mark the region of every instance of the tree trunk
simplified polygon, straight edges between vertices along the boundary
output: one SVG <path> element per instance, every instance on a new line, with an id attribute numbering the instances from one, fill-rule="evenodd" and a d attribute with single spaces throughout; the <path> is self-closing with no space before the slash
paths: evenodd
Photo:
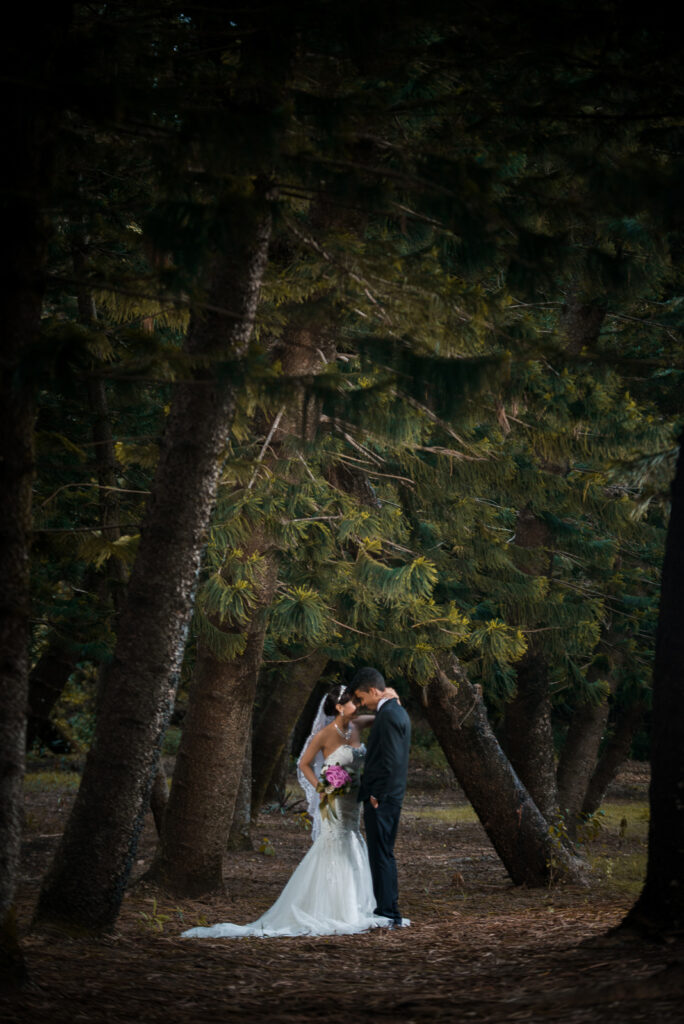
<path id="1" fill-rule="evenodd" d="M 547 661 L 542 643 L 531 633 L 528 638 L 528 651 L 517 666 L 517 695 L 506 709 L 503 735 L 507 754 L 513 766 L 543 815 L 551 822 L 558 812 L 558 797 Z M 606 312 L 604 305 L 583 302 L 577 293 L 573 293 L 566 304 L 559 327 L 566 353 L 571 356 L 577 355 L 586 347 L 596 343 Z M 524 549 L 538 549 L 538 558 L 532 563 L 526 558 L 525 571 L 541 576 L 550 574 L 552 566 L 551 544 L 553 539 L 550 530 L 542 518 L 528 507 L 519 512 L 514 543 Z M 546 472 L 562 474 L 568 470 L 566 466 L 548 465 L 543 467 Z"/>
<path id="2" fill-rule="evenodd" d="M 287 792 L 287 782 L 291 753 L 291 747 L 293 735 L 294 734 L 290 733 L 282 750 L 279 758 L 274 768 L 263 799 L 264 806 L 273 803 L 279 803 Z"/>
<path id="3" fill-rule="evenodd" d="M 455 658 L 449 668 L 453 683 L 441 669 L 424 689 L 414 683 L 413 690 L 424 703 L 426 715 L 459 782 L 514 883 L 537 887 L 558 880 L 582 882 L 584 878 L 584 865 L 550 834 L 549 826 L 503 753 L 491 729 L 479 688 L 472 685 Z"/>
<path id="4" fill-rule="evenodd" d="M 618 686 L 615 674 L 616 664 L 623 660 L 619 653 L 608 658 L 608 652 L 616 647 L 615 638 L 609 625 L 604 624 L 598 650 L 602 656 L 588 669 L 587 680 L 593 683 L 608 677 L 608 691 L 599 703 L 591 701 L 580 701 L 575 705 L 557 766 L 557 780 L 559 808 L 565 822 L 569 837 L 574 841 L 583 812 L 583 806 L 592 775 L 597 768 L 600 746 L 606 730 L 611 708 L 611 702 Z"/>
<path id="5" fill-rule="evenodd" d="M 323 672 L 329 657 L 319 652 L 313 652 L 306 657 L 292 663 L 287 667 L 282 680 L 274 686 L 271 696 L 256 727 L 253 746 L 255 754 L 253 768 L 252 806 L 255 817 L 264 802 L 274 771 L 279 763 L 286 745 L 313 688 Z"/>
<path id="6" fill-rule="evenodd" d="M 77 649 L 67 645 L 54 631 L 50 636 L 46 649 L 30 672 L 28 692 L 28 718 L 26 740 L 26 747 L 28 751 L 38 739 L 44 746 L 55 740 L 57 734 L 50 720 L 50 713 L 63 691 L 70 676 L 76 667 L 77 657 Z"/>
<path id="7" fill-rule="evenodd" d="M 247 643 L 243 655 L 231 661 L 220 661 L 202 643 L 198 647 L 197 660 L 159 848 L 155 860 L 146 877 L 176 895 L 194 897 L 223 890 L 223 860 L 243 769 L 265 633 L 264 609 L 270 601 L 275 587 L 278 561 L 274 555 L 264 559 L 260 589 L 261 614 L 255 615 L 247 630 Z"/>
<path id="8" fill-rule="evenodd" d="M 251 803 L 253 750 L 251 722 L 247 729 L 245 753 L 240 781 L 238 787 L 226 850 L 231 851 L 246 851 L 254 849 L 251 837 Z"/>
<path id="9" fill-rule="evenodd" d="M 275 591 L 279 558 L 268 537 L 254 534 L 244 556 L 263 554 L 262 577 L 259 586 L 259 608 L 246 628 L 224 627 L 218 618 L 214 626 L 227 632 L 247 632 L 247 643 L 243 656 L 228 662 L 215 657 L 204 645 L 200 645 L 159 851 L 146 877 L 174 894 L 195 896 L 223 890 L 223 860 L 243 771 L 247 732 L 251 728 L 253 709 L 265 635 L 265 611 Z M 276 449 L 287 436 L 296 435 L 306 403 L 302 381 L 319 370 L 325 359 L 322 349 L 330 344 L 302 326 L 290 326 L 278 351 L 284 372 L 292 377 L 295 396 L 286 416 L 279 416 L 271 429 L 269 444 Z M 317 427 L 317 415 L 307 429 L 305 423 L 300 432 L 310 434 Z"/>
<path id="10" fill-rule="evenodd" d="M 169 797 L 169 789 L 164 766 L 162 758 L 159 763 L 154 779 L 150 795 L 150 808 L 152 812 L 158 836 L 162 835 L 163 822 Z"/>
<path id="11" fill-rule="evenodd" d="M 657 630 L 653 680 L 650 809 L 647 876 L 641 895 L 625 920 L 624 926 L 659 936 L 684 933 L 684 687 L 682 683 L 682 667 L 684 663 L 684 605 L 681 592 L 684 575 L 684 445 L 681 438 L 676 472 L 671 491 L 671 512 L 668 527 L 662 574 L 659 618 Z"/>
<path id="12" fill-rule="evenodd" d="M 549 822 L 555 818 L 558 804 L 550 699 L 548 681 L 548 667 L 544 658 L 538 651 L 532 650 L 527 653 L 517 665 L 517 696 L 506 706 L 505 725 L 505 749 L 510 762 L 540 811 Z"/>
<path id="13" fill-rule="evenodd" d="M 29 660 L 29 551 L 31 531 L 31 497 L 34 468 L 33 440 L 35 404 L 31 351 L 39 335 L 44 282 L 47 235 L 45 213 L 52 174 L 52 154 L 60 91 L 55 89 L 60 51 L 71 20 L 71 3 L 55 3 L 45 10 L 31 4 L 13 11 L 3 26 L 0 50 L 4 79 L 1 102 L 3 133 L 11 149 L 11 158 L 3 160 L 0 188 L 4 255 L 0 269 L 0 437 L 0 574 L 2 585 L 0 619 L 0 983 L 12 985 L 22 982 L 26 971 L 17 941 L 13 903 L 19 865 L 23 800 Z"/>
<path id="14" fill-rule="evenodd" d="M 161 445 L 160 457 L 142 527 L 140 543 L 120 620 L 114 656 L 105 673 L 96 731 L 77 797 L 56 857 L 42 887 L 36 918 L 94 930 L 110 928 L 115 922 L 132 864 L 179 675 L 204 538 L 216 492 L 226 433 L 232 420 L 235 403 L 234 386 L 227 380 L 197 369 L 194 379 L 177 385 Z M 189 355 L 213 358 L 241 357 L 249 345 L 261 280 L 266 263 L 271 219 L 266 207 L 256 204 L 251 225 L 233 251 L 213 256 L 207 305 L 192 315 L 186 346 Z"/>
<path id="15" fill-rule="evenodd" d="M 575 838 L 578 821 L 589 782 L 597 763 L 598 752 L 608 719 L 610 708 L 607 698 L 599 704 L 584 702 L 575 707 L 558 763 L 557 776 L 559 809 L 564 818 L 569 837 Z"/>
<path id="16" fill-rule="evenodd" d="M 503 734 L 506 753 L 513 767 L 540 811 L 549 822 L 553 820 L 557 811 L 556 774 L 547 661 L 542 648 L 533 635 L 528 640 L 528 650 L 516 667 L 517 694 L 506 706 Z M 551 541 L 549 527 L 529 509 L 525 507 L 518 515 L 514 542 L 519 548 L 538 551 L 534 562 L 526 561 L 526 572 L 536 575 L 549 575 L 551 559 L 548 549 Z"/>
<path id="17" fill-rule="evenodd" d="M 604 799 L 608 786 L 614 781 L 620 768 L 628 757 L 634 735 L 643 718 L 646 706 L 638 700 L 634 705 L 619 713 L 616 719 L 615 728 L 602 753 L 587 786 L 581 809 L 583 815 L 593 814 L 599 809 Z"/>
<path id="18" fill-rule="evenodd" d="M 565 350 L 569 356 L 578 356 L 585 347 L 594 345 L 598 339 L 606 315 L 607 305 L 581 301 L 576 293 L 569 297 L 564 309 L 561 324 L 561 328 L 565 344 Z"/>

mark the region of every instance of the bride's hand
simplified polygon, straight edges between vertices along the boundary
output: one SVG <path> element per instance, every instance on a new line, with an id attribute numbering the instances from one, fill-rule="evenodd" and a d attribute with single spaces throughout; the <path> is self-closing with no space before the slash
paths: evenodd
<path id="1" fill-rule="evenodd" d="M 398 703 L 401 704 L 400 698 L 397 692 L 391 687 L 386 687 L 383 695 L 390 699 L 397 699 Z"/>

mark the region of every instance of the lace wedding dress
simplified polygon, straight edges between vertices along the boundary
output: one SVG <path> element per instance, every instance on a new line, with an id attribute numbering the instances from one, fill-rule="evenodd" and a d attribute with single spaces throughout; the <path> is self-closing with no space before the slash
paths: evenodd
<path id="1" fill-rule="evenodd" d="M 319 835 L 292 875 L 277 901 L 257 921 L 244 925 L 223 923 L 208 927 L 196 927 L 184 932 L 183 937 L 207 938 L 240 937 L 278 937 L 306 935 L 353 934 L 390 924 L 389 920 L 372 914 L 375 904 L 366 844 L 360 832 L 360 805 L 357 801 L 357 793 L 354 789 L 350 794 L 338 796 L 334 802 L 334 814 L 322 820 Z M 358 779 L 366 747 L 354 748 L 345 743 L 325 759 L 324 763 L 352 767 Z"/>

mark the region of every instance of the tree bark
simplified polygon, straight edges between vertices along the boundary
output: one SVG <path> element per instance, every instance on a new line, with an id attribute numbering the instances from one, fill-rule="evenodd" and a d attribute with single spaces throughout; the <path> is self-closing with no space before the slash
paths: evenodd
<path id="1" fill-rule="evenodd" d="M 506 753 L 514 769 L 540 811 L 549 822 L 553 820 L 557 811 L 556 774 L 547 661 L 539 644 L 532 635 L 528 640 L 528 650 L 516 667 L 517 694 L 506 706 L 503 734 Z M 548 552 L 551 538 L 547 525 L 529 509 L 525 508 L 518 515 L 514 543 L 521 548 L 537 550 L 536 564 L 525 569 L 535 575 L 549 574 L 551 558 Z"/>
<path id="2" fill-rule="evenodd" d="M 116 920 L 135 852 L 180 671 L 203 542 L 215 496 L 226 433 L 232 420 L 235 403 L 234 386 L 224 377 L 216 380 L 209 371 L 195 370 L 193 379 L 177 385 L 161 445 L 160 457 L 141 530 L 140 543 L 121 616 L 113 659 L 104 676 L 97 726 L 77 797 L 54 861 L 41 890 L 36 919 L 92 930 L 108 929 Z M 270 232 L 270 216 L 266 204 L 256 200 L 251 223 L 231 251 L 215 254 L 209 269 L 208 305 L 193 313 L 185 347 L 189 354 L 203 359 L 243 356 L 251 335 Z"/>
<path id="3" fill-rule="evenodd" d="M 526 653 L 517 666 L 517 696 L 506 706 L 505 725 L 505 745 L 506 753 L 513 767 L 540 811 L 549 822 L 555 818 L 558 806 L 550 698 L 548 682 L 548 667 L 545 659 L 539 651 L 533 650 Z"/>
<path id="4" fill-rule="evenodd" d="M 271 696 L 259 720 L 254 735 L 254 753 L 252 799 L 253 817 L 257 814 L 265 799 L 271 780 L 296 723 L 305 706 L 311 692 L 324 670 L 329 657 L 319 652 L 313 652 L 306 657 L 287 666 L 281 681 L 273 687 Z"/>
<path id="5" fill-rule="evenodd" d="M 293 735 L 291 732 L 285 744 L 282 749 L 280 756 L 273 770 L 271 777 L 264 795 L 263 804 L 266 805 L 270 803 L 279 803 L 286 794 L 287 790 L 287 782 L 291 753 L 291 747 Z"/>
<path id="6" fill-rule="evenodd" d="M 244 851 L 254 849 L 251 837 L 251 821 L 252 817 L 251 804 L 253 749 L 251 722 L 247 729 L 244 760 L 232 817 L 226 849 L 230 851 Z"/>
<path id="7" fill-rule="evenodd" d="M 582 815 L 591 815 L 600 808 L 609 785 L 614 781 L 622 764 L 627 760 L 634 735 L 644 716 L 645 706 L 641 701 L 637 702 L 617 715 L 613 734 L 609 739 L 588 783 L 581 808 Z"/>
<path id="8" fill-rule="evenodd" d="M 247 629 L 247 645 L 241 657 L 228 661 L 219 660 L 202 644 L 198 646 L 197 660 L 160 843 L 155 860 L 146 877 L 173 894 L 193 897 L 223 890 L 223 861 L 243 768 L 266 626 L 264 612 L 275 590 L 278 560 L 275 556 L 264 558 L 260 583 L 260 613 L 254 616 Z"/>
<path id="9" fill-rule="evenodd" d="M 682 667 L 684 663 L 684 603 L 680 592 L 684 572 L 684 438 L 680 438 L 680 447 L 675 477 L 671 489 L 671 512 L 668 526 L 661 584 L 660 610 L 657 630 L 653 680 L 650 805 L 647 875 L 641 895 L 623 923 L 627 927 L 656 936 L 684 934 L 684 687 L 682 683 Z"/>
<path id="10" fill-rule="evenodd" d="M 50 713 L 64 690 L 70 675 L 75 670 L 77 659 L 77 650 L 64 642 L 57 634 L 53 633 L 50 637 L 46 649 L 30 672 L 28 692 L 28 717 L 26 739 L 26 747 L 29 751 L 36 739 L 46 746 L 58 736 L 50 720 Z"/>
<path id="11" fill-rule="evenodd" d="M 578 883 L 584 880 L 584 864 L 551 835 L 548 824 L 502 751 L 491 729 L 479 688 L 474 687 L 457 661 L 453 658 L 448 675 L 440 669 L 424 689 L 414 683 L 412 688 L 425 705 L 425 713 L 459 782 L 514 884 L 538 887 L 560 880 Z"/>
<path id="12" fill-rule="evenodd" d="M 606 697 L 599 705 L 585 701 L 575 707 L 558 764 L 557 775 L 559 809 L 564 819 L 569 836 L 575 838 L 578 821 L 589 782 L 597 763 L 598 752 L 608 719 L 610 707 Z"/>
<path id="13" fill-rule="evenodd" d="M 161 757 L 154 779 L 150 795 L 150 808 L 152 812 L 158 836 L 162 835 L 163 822 L 169 797 L 169 789 L 165 769 Z"/>
<path id="14" fill-rule="evenodd" d="M 603 304 L 582 301 L 576 293 L 569 297 L 564 309 L 561 324 L 561 329 L 565 344 L 565 350 L 569 356 L 578 356 L 585 347 L 594 345 L 598 339 L 606 314 L 607 307 Z"/>
<path id="15" fill-rule="evenodd" d="M 607 677 L 608 691 L 600 702 L 580 701 L 575 705 L 557 766 L 557 780 L 559 808 L 565 822 L 569 837 L 574 841 L 583 812 L 583 805 L 592 775 L 597 768 L 600 746 L 605 733 L 617 684 L 615 673 L 616 664 L 622 660 L 620 654 L 612 654 L 609 661 L 607 651 L 616 649 L 615 638 L 609 625 L 604 625 L 597 653 L 604 653 L 588 670 L 587 679 L 594 683 Z"/>
<path id="16" fill-rule="evenodd" d="M 264 614 L 275 590 L 279 558 L 267 535 L 254 534 L 244 556 L 263 554 L 258 609 L 246 629 L 224 627 L 218 619 L 215 626 L 228 632 L 247 632 L 247 643 L 243 656 L 229 662 L 218 659 L 201 643 L 199 650 L 159 851 L 146 877 L 176 895 L 196 896 L 223 890 L 223 861 L 243 771 L 245 749 L 251 724 L 266 627 Z M 298 435 L 305 405 L 304 379 L 319 370 L 324 360 L 321 337 L 300 326 L 291 325 L 278 352 L 284 372 L 292 377 L 296 395 L 286 415 L 278 419 L 269 444 L 276 450 L 287 436 Z M 301 427 L 301 434 L 316 430 L 317 416 Z"/>

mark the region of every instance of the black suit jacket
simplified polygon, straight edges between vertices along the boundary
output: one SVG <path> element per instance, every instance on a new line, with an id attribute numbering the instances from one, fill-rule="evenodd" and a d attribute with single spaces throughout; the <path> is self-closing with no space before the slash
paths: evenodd
<path id="1" fill-rule="evenodd" d="M 405 793 L 407 777 L 411 729 L 409 716 L 396 699 L 391 699 L 384 704 L 377 713 L 368 741 L 365 768 L 362 776 L 358 800 L 364 801 L 374 796 L 381 802 L 386 799 L 402 801 Z"/>

